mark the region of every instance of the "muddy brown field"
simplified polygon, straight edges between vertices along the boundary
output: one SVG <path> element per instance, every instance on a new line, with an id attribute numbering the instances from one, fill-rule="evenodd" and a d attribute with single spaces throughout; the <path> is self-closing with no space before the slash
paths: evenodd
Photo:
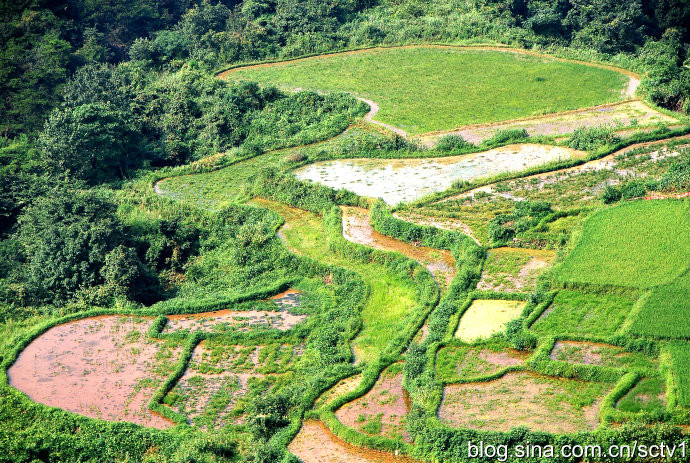
<path id="1" fill-rule="evenodd" d="M 378 434 L 393 438 L 400 437 L 409 438 L 404 431 L 405 418 L 409 410 L 408 399 L 402 385 L 403 376 L 400 365 L 396 364 L 383 372 L 373 388 L 363 396 L 348 403 L 336 411 L 336 415 L 342 423 L 361 432 L 374 435 Z"/>
<path id="2" fill-rule="evenodd" d="M 417 261 L 426 267 L 440 284 L 447 286 L 455 275 L 455 263 L 450 250 L 438 250 L 401 241 L 379 233 L 370 225 L 369 211 L 363 208 L 340 206 L 343 213 L 343 235 L 347 240 L 381 250 L 399 252 Z"/>
<path id="3" fill-rule="evenodd" d="M 573 341 L 563 340 L 555 343 L 550 355 L 551 360 L 567 361 L 565 362 L 618 368 L 633 364 L 645 367 L 656 367 L 657 361 L 639 353 L 628 352 L 620 347 L 608 344 L 591 342 Z"/>
<path id="4" fill-rule="evenodd" d="M 53 327 L 29 344 L 9 370 L 10 384 L 26 394 L 34 401 L 93 418 L 98 418 L 110 421 L 127 421 L 146 426 L 165 428 L 175 424 L 149 411 L 148 403 L 177 360 L 181 350 L 179 346 L 167 347 L 165 342 L 148 338 L 147 331 L 152 322 L 153 318 L 136 318 L 113 315 L 87 318 Z"/>
<path id="5" fill-rule="evenodd" d="M 499 379 L 487 382 L 447 385 L 444 390 L 444 395 L 439 411 L 441 421 L 453 427 L 474 429 L 507 431 L 516 426 L 526 426 L 532 430 L 554 433 L 570 433 L 593 430 L 598 426 L 598 412 L 601 401 L 613 385 L 554 378 L 523 372 L 508 373 Z M 596 397 L 592 402 L 582 397 Z"/>
<path id="6" fill-rule="evenodd" d="M 305 421 L 297 435 L 289 445 L 287 449 L 305 463 L 413 463 L 417 460 L 384 452 L 356 447 L 345 442 L 335 436 L 319 421 Z"/>
<path id="7" fill-rule="evenodd" d="M 260 310 L 249 310 L 245 311 L 233 310 L 222 310 L 192 314 L 167 315 L 168 322 L 162 332 L 169 332 L 177 330 L 204 331 L 212 332 L 230 329 L 245 332 L 257 327 L 273 328 L 283 331 L 287 331 L 306 319 L 307 315 L 295 315 L 288 313 L 290 309 L 299 307 L 301 295 L 299 291 L 289 290 L 268 299 L 277 305 L 278 311 Z"/>

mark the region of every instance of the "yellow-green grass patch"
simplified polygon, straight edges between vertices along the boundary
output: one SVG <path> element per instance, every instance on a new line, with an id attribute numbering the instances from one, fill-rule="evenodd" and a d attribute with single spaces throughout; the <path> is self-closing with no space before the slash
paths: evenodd
<path id="1" fill-rule="evenodd" d="M 369 286 L 370 294 L 365 306 L 362 311 L 363 327 L 354 341 L 354 349 L 358 361 L 369 361 L 374 359 L 399 333 L 409 322 L 408 318 L 416 304 L 416 290 L 386 266 L 373 263 L 361 263 L 333 253 L 328 246 L 325 227 L 322 219 L 316 214 L 287 206 L 273 201 L 255 200 L 253 204 L 271 209 L 285 219 L 286 224 L 281 230 L 281 235 L 291 249 L 298 253 L 322 262 L 347 268 L 359 274 Z"/>
<path id="2" fill-rule="evenodd" d="M 473 301 L 470 306 L 461 317 L 455 336 L 465 342 L 473 342 L 479 339 L 490 337 L 494 333 L 501 332 L 505 327 L 506 323 L 520 316 L 526 303 L 522 301 L 494 300 L 478 300 Z"/>

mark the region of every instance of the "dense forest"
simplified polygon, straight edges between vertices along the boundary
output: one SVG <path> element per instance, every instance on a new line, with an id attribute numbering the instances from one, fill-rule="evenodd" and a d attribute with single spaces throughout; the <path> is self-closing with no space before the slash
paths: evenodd
<path id="1" fill-rule="evenodd" d="M 0 308 L 0 322 L 18 324 L 40 314 L 70 314 L 89 307 L 147 307 L 178 295 L 184 277 L 211 284 L 216 277 L 201 266 L 198 257 L 226 240 L 241 247 L 261 247 L 273 232 L 273 223 L 246 224 L 239 211 L 227 212 L 237 231 L 225 236 L 208 217 L 174 206 L 150 212 L 150 198 L 138 196 L 136 180 L 146 179 L 154 170 L 179 168 L 218 153 L 227 153 L 226 162 L 247 159 L 269 151 L 324 140 L 342 132 L 366 108 L 351 95 L 285 91 L 252 83 L 232 83 L 214 78 L 217 72 L 235 64 L 375 46 L 427 43 L 502 44 L 625 67 L 643 75 L 639 93 L 662 108 L 690 114 L 690 2 L 684 0 L 276 0 L 4 0 L 0 5 Z M 46 439 L 0 429 L 0 448 L 16 449 L 27 442 L 23 461 L 49 461 L 45 455 L 70 454 L 67 437 L 56 432 Z M 170 461 L 197 462 L 208 448 L 222 455 L 223 441 L 194 440 L 193 448 L 179 452 L 174 441 L 150 439 L 145 443 L 176 455 Z M 253 461 L 273 461 L 262 445 L 275 429 L 285 425 L 276 411 L 273 423 L 258 410 L 253 417 Z M 246 277 L 271 271 L 239 253 L 231 258 L 248 269 Z M 334 350 L 341 333 L 335 329 L 313 342 Z M 139 446 L 135 430 L 131 435 L 118 437 L 117 445 Z M 263 406 L 274 411 L 287 406 L 271 396 Z M 271 172 L 263 172 L 262 182 L 272 182 Z M 79 423 L 72 423 L 60 433 L 79 428 Z M 287 190 L 300 188 L 292 184 L 276 186 Z M 104 429 L 95 427 L 84 432 L 99 433 Z"/>

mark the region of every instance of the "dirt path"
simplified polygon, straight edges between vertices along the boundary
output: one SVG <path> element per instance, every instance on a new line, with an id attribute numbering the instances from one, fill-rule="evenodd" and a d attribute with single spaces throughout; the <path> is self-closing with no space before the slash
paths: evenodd
<path id="1" fill-rule="evenodd" d="M 374 120 L 373 118 L 378 112 L 380 108 L 378 104 L 371 100 L 359 97 L 356 97 L 361 101 L 369 105 L 370 111 L 364 116 L 364 120 L 371 123 L 378 125 L 387 129 L 402 137 L 408 138 L 408 133 L 400 128 L 394 126 L 380 121 Z"/>
<path id="2" fill-rule="evenodd" d="M 690 134 L 662 140 L 639 143 L 628 146 L 604 157 L 584 163 L 580 165 L 563 169 L 550 171 L 542 173 L 520 177 L 519 180 L 528 181 L 534 179 L 544 179 L 556 175 L 560 176 L 581 173 L 587 171 L 595 171 L 605 169 L 610 169 L 616 157 L 620 155 L 636 149 L 656 145 L 661 147 L 674 140 L 685 140 L 690 139 Z M 487 193 L 493 193 L 494 186 L 505 181 L 518 180 L 516 179 L 503 180 L 471 189 L 462 193 L 435 201 L 435 203 L 439 203 L 466 198 L 480 192 Z"/>
<path id="3" fill-rule="evenodd" d="M 416 246 L 379 233 L 371 225 L 368 210 L 363 208 L 340 206 L 343 213 L 343 237 L 352 242 L 386 251 L 399 252 L 425 266 L 432 274 L 438 283 L 447 287 L 455 274 L 455 262 L 449 250 L 442 250 L 421 246 Z"/>
<path id="4" fill-rule="evenodd" d="M 408 457 L 398 456 L 385 452 L 368 449 L 359 448 L 345 442 L 334 435 L 319 421 L 305 421 L 297 435 L 289 445 L 287 449 L 305 463 L 413 463 L 417 461 Z"/>

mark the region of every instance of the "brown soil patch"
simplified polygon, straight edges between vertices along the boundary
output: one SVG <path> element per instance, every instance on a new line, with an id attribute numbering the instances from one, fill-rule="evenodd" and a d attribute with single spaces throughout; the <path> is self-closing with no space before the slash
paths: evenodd
<path id="1" fill-rule="evenodd" d="M 187 314 L 167 315 L 168 322 L 162 332 L 167 332 L 184 329 L 194 331 L 212 331 L 228 329 L 245 332 L 257 327 L 274 328 L 283 331 L 289 330 L 304 320 L 308 316 L 290 314 L 288 310 L 299 307 L 301 295 L 299 291 L 290 289 L 268 299 L 277 305 L 280 311 L 255 310 L 242 311 L 232 310 L 223 310 L 193 314 Z"/>
<path id="2" fill-rule="evenodd" d="M 627 360 L 632 360 L 635 354 L 625 351 L 622 347 L 602 343 L 573 341 L 557 341 L 554 346 L 550 354 L 550 359 L 555 360 L 591 365 L 617 367 L 624 366 Z M 650 365 L 656 362 L 652 359 L 648 359 Z"/>
<path id="3" fill-rule="evenodd" d="M 359 448 L 345 442 L 334 435 L 319 421 L 304 421 L 298 434 L 288 446 L 288 450 L 299 458 L 303 463 L 412 463 L 417 461 L 407 457 L 399 456 L 384 452 L 368 449 Z"/>
<path id="4" fill-rule="evenodd" d="M 533 430 L 554 433 L 572 433 L 581 431 L 594 430 L 598 425 L 598 410 L 601 402 L 611 386 L 598 383 L 586 383 L 578 381 L 546 377 L 524 372 L 509 373 L 498 379 L 490 382 L 459 384 L 446 386 L 443 399 L 439 410 L 439 418 L 450 426 L 486 430 L 508 431 L 515 426 L 526 426 Z M 596 389 L 598 399 L 593 404 L 579 403 L 581 389 L 587 385 Z"/>
<path id="5" fill-rule="evenodd" d="M 315 403 L 314 408 L 318 408 L 326 404 L 332 400 L 355 390 L 359 385 L 362 378 L 362 374 L 357 374 L 340 380 L 335 386 L 326 391 L 319 397 Z"/>
<path id="6" fill-rule="evenodd" d="M 538 276 L 548 269 L 555 259 L 555 252 L 550 250 L 539 250 L 503 247 L 494 249 L 488 251 L 484 270 L 477 288 L 481 290 L 512 292 L 519 292 L 530 291 L 534 289 Z"/>
<path id="7" fill-rule="evenodd" d="M 336 411 L 336 415 L 342 423 L 361 432 L 372 434 L 379 434 L 373 431 L 376 427 L 374 423 L 380 423 L 380 435 L 393 438 L 402 436 L 408 438 L 404 430 L 405 417 L 409 411 L 409 404 L 402 383 L 403 377 L 402 372 L 392 374 L 389 370 L 385 370 L 372 389 L 363 396 L 348 403 Z"/>
<path id="8" fill-rule="evenodd" d="M 163 332 L 186 329 L 192 331 L 212 331 L 231 326 L 236 330 L 245 332 L 260 326 L 285 331 L 290 329 L 305 319 L 307 315 L 293 315 L 286 312 L 262 311 L 251 310 L 247 311 L 219 310 L 220 311 L 181 315 L 169 315 L 167 324 Z"/>
<path id="9" fill-rule="evenodd" d="M 488 363 L 501 367 L 505 367 L 519 365 L 523 364 L 525 360 L 529 355 L 529 353 L 511 349 L 506 351 L 499 351 L 483 350 L 478 353 L 479 358 Z"/>
<path id="10" fill-rule="evenodd" d="M 53 327 L 29 344 L 9 370 L 10 384 L 26 394 L 34 401 L 90 417 L 113 421 L 127 421 L 146 426 L 166 428 L 175 424 L 162 417 L 154 414 L 148 408 L 149 401 L 176 361 L 181 349 L 164 347 L 164 342 L 148 338 L 146 333 L 152 322 L 152 318 L 138 318 L 109 315 L 78 320 Z"/>
<path id="11" fill-rule="evenodd" d="M 437 281 L 447 286 L 455 275 L 454 260 L 450 251 L 446 250 L 439 250 L 422 246 L 416 246 L 379 233 L 371 225 L 369 219 L 369 210 L 361 208 L 341 206 L 343 213 L 343 235 L 347 240 L 385 251 L 399 252 L 417 261 L 426 267 L 434 276 Z"/>

